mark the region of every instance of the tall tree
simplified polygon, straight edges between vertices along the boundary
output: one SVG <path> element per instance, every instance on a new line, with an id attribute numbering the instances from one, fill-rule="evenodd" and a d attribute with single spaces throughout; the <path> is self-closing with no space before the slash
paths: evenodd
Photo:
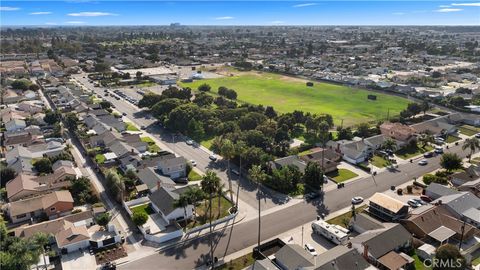
<path id="1" fill-rule="evenodd" d="M 225 139 L 224 139 L 220 150 L 221 154 L 227 161 L 227 174 L 229 185 L 229 191 L 232 204 L 234 202 L 233 197 L 232 185 L 231 176 L 230 163 L 231 159 L 235 156 L 235 149 L 234 145 L 231 140 Z"/>
<path id="2" fill-rule="evenodd" d="M 249 173 L 251 180 L 257 184 L 257 190 L 258 210 L 258 233 L 257 246 L 260 247 L 261 237 L 261 204 L 260 183 L 264 181 L 266 175 L 263 171 L 259 165 L 254 165 L 249 171 Z"/>
<path id="3" fill-rule="evenodd" d="M 323 184 L 323 174 L 322 170 L 317 162 L 309 162 L 306 167 L 305 170 L 303 178 L 305 183 L 306 184 L 315 189 L 320 189 Z"/>
<path id="4" fill-rule="evenodd" d="M 210 245 L 210 258 L 213 265 L 214 258 L 213 251 L 213 238 L 212 231 L 213 233 L 212 220 L 212 203 L 213 195 L 216 194 L 217 190 L 220 186 L 220 178 L 216 175 L 215 171 L 207 170 L 201 181 L 201 187 L 204 192 L 209 195 L 209 223 L 210 233 L 209 237 Z"/>
<path id="5" fill-rule="evenodd" d="M 394 151 L 397 149 L 397 145 L 395 141 L 392 139 L 389 138 L 383 142 L 382 147 L 385 149 L 393 152 Z"/>
<path id="6" fill-rule="evenodd" d="M 179 198 L 174 201 L 173 206 L 173 207 L 178 208 L 183 208 L 184 210 L 184 219 L 185 225 L 184 229 L 186 230 L 187 226 L 187 220 L 188 222 L 187 215 L 187 207 L 191 202 L 191 200 L 188 193 L 183 193 L 181 194 L 180 194 Z"/>
<path id="7" fill-rule="evenodd" d="M 474 154 L 476 150 L 480 149 L 480 140 L 479 140 L 476 138 L 469 138 L 464 141 L 462 148 L 464 150 L 470 149 L 469 158 L 469 162 L 471 162 L 471 158 L 473 154 Z"/>
<path id="8" fill-rule="evenodd" d="M 50 241 L 50 236 L 47 234 L 43 232 L 36 232 L 33 237 L 33 241 L 38 245 L 41 251 L 43 258 L 44 266 L 46 270 L 47 268 L 45 253 L 45 247 Z"/>
<path id="9" fill-rule="evenodd" d="M 417 139 L 417 141 L 421 143 L 421 147 L 424 148 L 428 145 L 426 144 L 432 143 L 434 142 L 434 138 L 433 135 L 425 133 L 422 133 Z"/>
<path id="10" fill-rule="evenodd" d="M 330 128 L 329 124 L 325 121 L 321 121 L 318 126 L 318 138 L 320 141 L 321 145 L 323 149 L 322 154 L 322 158 L 321 169 L 324 170 L 324 157 L 326 144 L 328 141 L 330 137 L 329 128 Z"/>
<path id="11" fill-rule="evenodd" d="M 457 169 L 461 169 L 462 167 L 462 163 L 461 159 L 457 154 L 453 153 L 445 153 L 441 155 L 440 165 L 449 172 L 450 172 Z"/>

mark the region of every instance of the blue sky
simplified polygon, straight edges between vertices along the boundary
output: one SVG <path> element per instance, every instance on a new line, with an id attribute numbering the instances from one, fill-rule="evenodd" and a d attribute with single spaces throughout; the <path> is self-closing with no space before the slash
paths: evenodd
<path id="1" fill-rule="evenodd" d="M 102 1 L 80 0 L 54 1 L 35 1 L 0 1 L 0 25 L 39 25 L 43 26 L 64 25 L 76 26 L 89 25 L 165 25 L 175 21 L 185 25 L 480 25 L 480 1 L 352 1 L 194 1 Z"/>

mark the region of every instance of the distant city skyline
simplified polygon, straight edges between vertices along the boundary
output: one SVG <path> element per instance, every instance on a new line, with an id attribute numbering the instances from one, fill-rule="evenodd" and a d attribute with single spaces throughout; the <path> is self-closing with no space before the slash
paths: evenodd
<path id="1" fill-rule="evenodd" d="M 167 25 L 178 22 L 183 25 L 480 25 L 480 2 L 468 1 L 106 1 L 68 0 L 66 1 L 2 1 L 0 8 L 2 25 L 71 26 L 145 25 Z"/>

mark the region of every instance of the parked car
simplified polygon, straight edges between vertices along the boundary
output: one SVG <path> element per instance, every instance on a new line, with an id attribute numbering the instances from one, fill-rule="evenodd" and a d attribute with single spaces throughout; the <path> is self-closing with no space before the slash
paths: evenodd
<path id="1" fill-rule="evenodd" d="M 182 177 L 174 179 L 175 184 L 176 183 L 183 184 L 188 184 L 188 178 L 186 177 Z"/>
<path id="2" fill-rule="evenodd" d="M 141 128 L 143 130 L 147 129 L 146 128 L 146 126 L 142 125 Z"/>
<path id="3" fill-rule="evenodd" d="M 424 159 L 423 159 L 419 161 L 418 164 L 419 165 L 424 166 L 428 164 L 428 160 Z"/>
<path id="4" fill-rule="evenodd" d="M 432 199 L 426 195 L 421 195 L 420 198 L 422 201 L 427 202 L 427 203 L 432 202 Z"/>
<path id="5" fill-rule="evenodd" d="M 127 113 L 123 112 L 125 113 L 122 113 L 123 116 L 127 116 Z"/>
<path id="6" fill-rule="evenodd" d="M 413 200 L 419 204 L 420 205 L 424 205 L 428 204 L 420 199 L 418 199 L 414 198 L 416 199 L 411 199 Z"/>
<path id="7" fill-rule="evenodd" d="M 319 255 L 318 254 L 315 249 L 314 247 L 307 243 L 306 245 L 305 243 L 305 250 L 309 252 L 311 255 L 315 256 Z"/>
<path id="8" fill-rule="evenodd" d="M 197 164 L 195 160 L 190 160 L 191 165 L 195 167 Z"/>
<path id="9" fill-rule="evenodd" d="M 427 152 L 422 155 L 426 158 L 429 158 L 434 156 L 434 153 L 432 152 Z"/>
<path id="10" fill-rule="evenodd" d="M 413 199 L 409 199 L 411 200 L 408 200 L 407 204 L 408 202 L 408 206 L 409 204 L 412 208 L 416 208 L 422 205 L 420 204 Z"/>
<path id="11" fill-rule="evenodd" d="M 359 204 L 363 202 L 365 200 L 361 197 L 353 197 L 351 200 L 352 204 Z"/>
<path id="12" fill-rule="evenodd" d="M 213 161 L 216 161 L 218 159 L 216 155 L 214 154 L 213 154 L 209 156 L 209 159 Z"/>
<path id="13" fill-rule="evenodd" d="M 304 197 L 306 201 L 310 201 L 315 199 L 319 197 L 320 195 L 316 192 L 310 192 L 312 193 L 308 193 L 304 195 Z"/>
<path id="14" fill-rule="evenodd" d="M 477 133 L 475 136 L 475 137 L 480 139 L 480 133 Z"/>
<path id="15" fill-rule="evenodd" d="M 230 171 L 232 171 L 230 172 L 238 176 L 240 175 L 239 171 L 235 169 L 231 169 Z"/>
<path id="16" fill-rule="evenodd" d="M 438 154 L 442 154 L 444 152 L 442 147 L 436 146 L 434 152 Z"/>
<path id="17" fill-rule="evenodd" d="M 186 143 L 188 145 L 193 145 L 194 141 L 193 143 L 193 140 L 187 140 Z"/>

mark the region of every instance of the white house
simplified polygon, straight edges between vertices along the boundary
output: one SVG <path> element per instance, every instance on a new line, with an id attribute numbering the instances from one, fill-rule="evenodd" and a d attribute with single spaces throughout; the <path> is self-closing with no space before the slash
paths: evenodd
<path id="1" fill-rule="evenodd" d="M 154 192 L 149 196 L 151 203 L 152 207 L 156 212 L 160 214 L 165 221 L 169 223 L 174 220 L 190 219 L 193 215 L 193 205 L 187 205 L 185 208 L 181 207 L 174 207 L 174 202 L 181 196 L 179 195 L 187 189 L 185 188 L 177 189 L 173 189 L 161 187 Z"/>

